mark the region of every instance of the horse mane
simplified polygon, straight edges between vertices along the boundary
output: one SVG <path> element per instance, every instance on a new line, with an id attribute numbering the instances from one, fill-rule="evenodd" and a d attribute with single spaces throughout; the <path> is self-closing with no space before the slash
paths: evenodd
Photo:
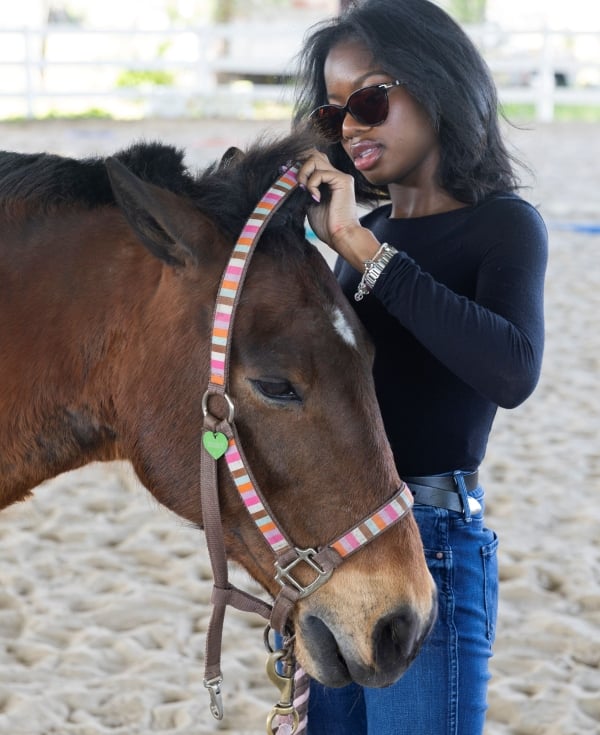
<path id="1" fill-rule="evenodd" d="M 258 201 L 278 176 L 282 167 L 302 157 L 315 141 L 309 133 L 296 134 L 276 139 L 261 139 L 243 152 L 229 150 L 221 161 L 212 163 L 203 171 L 193 174 L 184 163 L 184 150 L 158 142 L 139 142 L 115 154 L 116 158 L 141 179 L 190 198 L 198 209 L 217 222 L 220 228 L 231 238 L 236 238 Z M 105 165 L 105 159 L 101 157 L 78 159 L 44 153 L 30 154 L 0 152 L 0 210 L 9 215 L 15 206 L 24 207 L 28 215 L 49 213 L 60 208 L 77 206 L 90 209 L 116 204 Z M 303 192 L 296 192 L 272 221 L 269 229 L 295 224 L 303 218 L 308 196 Z"/>

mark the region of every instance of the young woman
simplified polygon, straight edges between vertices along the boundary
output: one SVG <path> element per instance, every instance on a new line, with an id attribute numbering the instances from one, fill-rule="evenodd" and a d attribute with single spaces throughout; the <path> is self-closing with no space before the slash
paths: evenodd
<path id="1" fill-rule="evenodd" d="M 515 193 L 519 184 L 499 130 L 496 91 L 487 68 L 469 38 L 447 14 L 428 0 L 366 0 L 311 33 L 302 53 L 302 85 L 295 116 L 298 125 L 308 117 L 326 139 L 324 145 L 304 162 L 298 178 L 316 200 L 308 217 L 315 233 L 339 254 L 335 273 L 376 345 L 374 376 L 380 404 L 399 472 L 414 492 L 416 516 L 439 595 L 439 614 L 435 630 L 402 680 L 383 691 L 352 686 L 335 690 L 312 683 L 308 735 L 479 735 L 484 729 L 489 659 L 495 632 L 498 584 L 495 534 L 483 524 L 483 493 L 478 474 L 497 407 L 514 408 L 528 397 L 538 381 L 543 349 L 543 284 L 547 253 L 547 232 L 538 212 Z M 359 219 L 356 204 L 390 200 Z"/>

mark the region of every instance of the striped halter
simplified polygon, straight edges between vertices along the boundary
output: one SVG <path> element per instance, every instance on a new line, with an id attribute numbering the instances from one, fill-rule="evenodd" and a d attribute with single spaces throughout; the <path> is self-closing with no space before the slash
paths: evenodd
<path id="1" fill-rule="evenodd" d="M 223 274 L 215 305 L 211 345 L 210 380 L 201 404 L 204 416 L 201 467 L 201 492 L 204 528 L 214 576 L 212 601 L 214 605 L 207 636 L 204 683 L 211 696 L 211 711 L 217 719 L 222 719 L 220 652 L 225 607 L 229 604 L 241 610 L 257 612 L 270 621 L 271 627 L 283 634 L 295 603 L 323 585 L 341 562 L 401 519 L 412 508 L 413 498 L 404 482 L 391 499 L 338 538 L 320 549 L 298 549 L 276 521 L 250 470 L 244 455 L 234 423 L 234 405 L 227 391 L 233 321 L 246 274 L 255 246 L 273 214 L 297 185 L 298 163 L 285 171 L 275 182 L 259 202 L 242 230 Z M 236 588 L 228 582 L 227 561 L 219 508 L 216 465 L 222 456 L 225 460 L 239 494 L 248 512 L 275 556 L 276 579 L 282 587 L 272 606 Z M 298 564 L 308 567 L 314 580 L 305 586 L 293 574 Z M 209 404 L 212 397 L 220 397 L 219 403 L 225 406 L 226 417 L 220 418 L 211 413 Z M 288 709 L 281 701 L 275 708 L 277 716 L 292 716 L 295 712 L 292 701 Z"/>

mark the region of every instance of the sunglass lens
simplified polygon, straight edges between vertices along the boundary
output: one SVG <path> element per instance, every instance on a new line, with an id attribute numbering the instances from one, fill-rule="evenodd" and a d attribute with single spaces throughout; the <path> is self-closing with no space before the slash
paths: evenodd
<path id="1" fill-rule="evenodd" d="M 386 120 L 389 110 L 389 105 L 386 86 L 370 86 L 358 90 L 349 97 L 345 107 L 334 105 L 324 105 L 314 110 L 310 116 L 310 120 L 321 135 L 331 142 L 339 142 L 342 137 L 342 128 L 347 111 L 351 114 L 354 119 L 361 124 L 372 126 L 380 125 Z"/>
<path id="2" fill-rule="evenodd" d="M 387 93 L 384 87 L 368 87 L 355 92 L 349 99 L 347 105 L 350 112 L 355 119 L 362 124 L 371 125 L 378 125 L 385 121 L 387 117 L 389 108 Z"/>

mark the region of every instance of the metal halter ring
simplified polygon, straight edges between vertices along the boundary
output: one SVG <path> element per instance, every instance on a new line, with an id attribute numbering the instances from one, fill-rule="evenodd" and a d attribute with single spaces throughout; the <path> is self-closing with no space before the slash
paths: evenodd
<path id="1" fill-rule="evenodd" d="M 234 404 L 226 392 L 216 392 L 207 390 L 202 397 L 202 412 L 205 419 L 209 413 L 208 408 L 208 401 L 211 395 L 220 396 L 225 400 L 228 410 L 227 422 L 232 425 L 234 418 Z"/>

